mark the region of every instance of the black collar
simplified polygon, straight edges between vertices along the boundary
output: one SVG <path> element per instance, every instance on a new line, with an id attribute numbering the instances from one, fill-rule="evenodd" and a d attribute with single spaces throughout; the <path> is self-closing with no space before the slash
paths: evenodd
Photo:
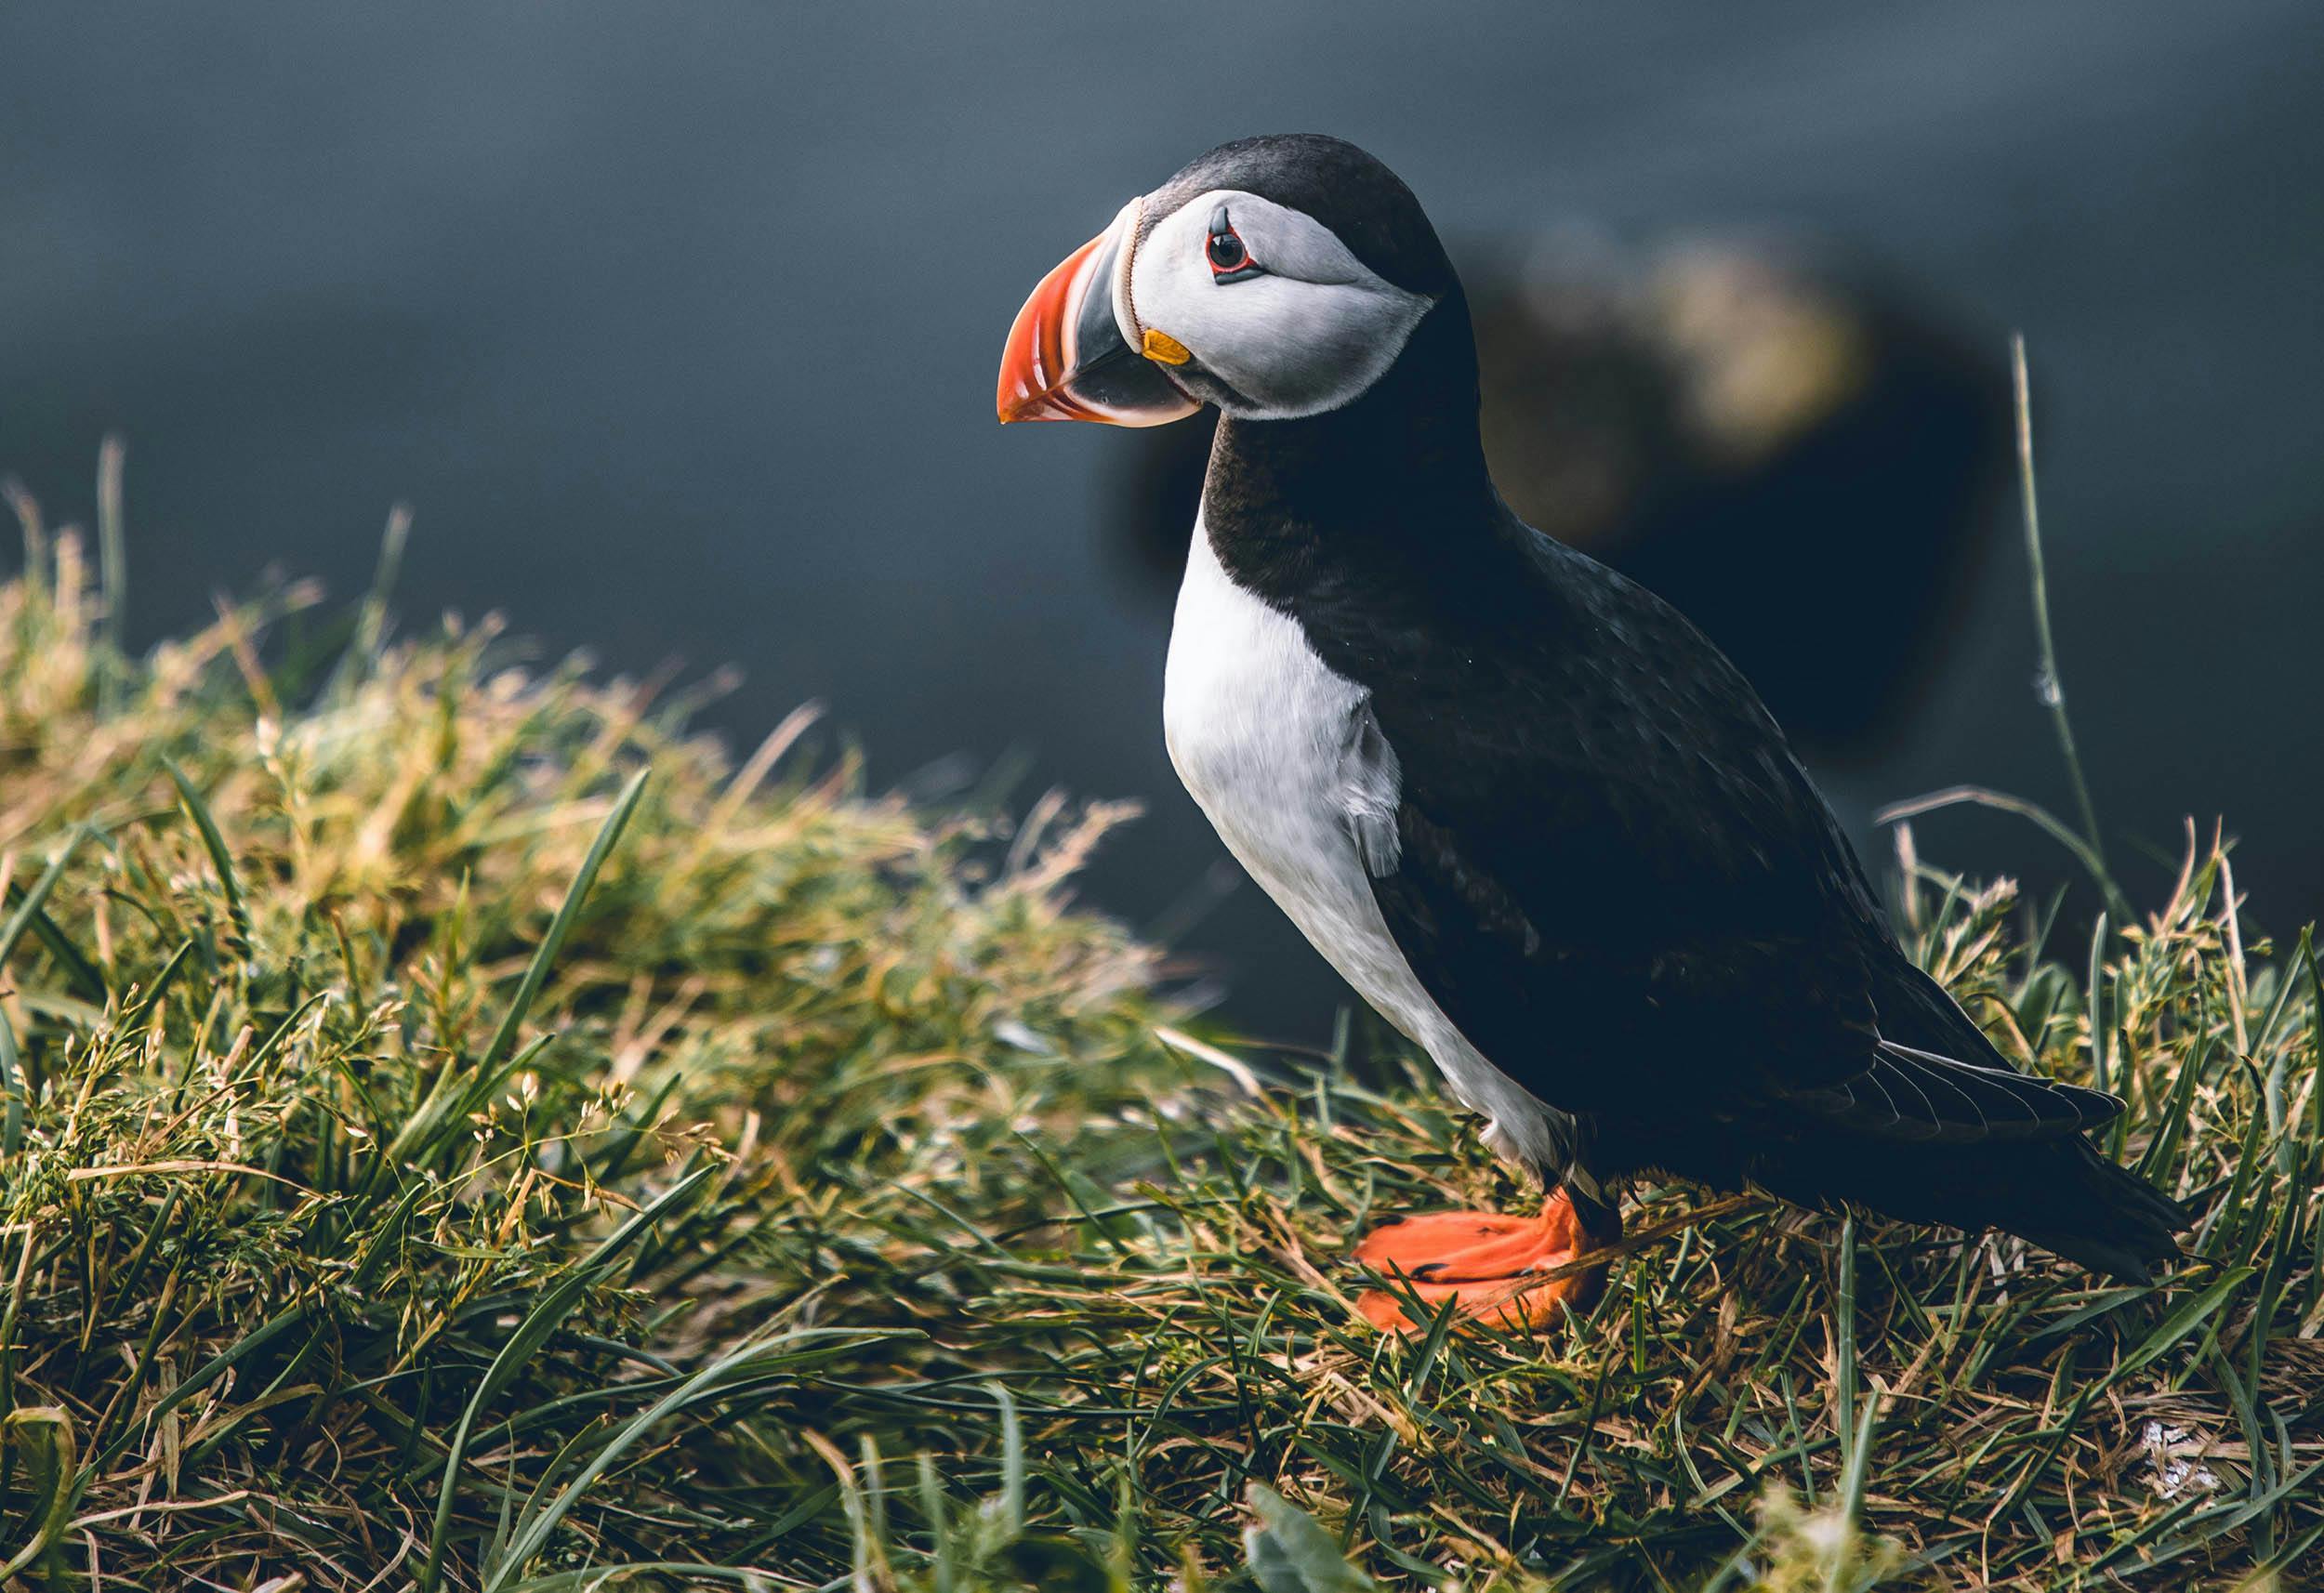
<path id="1" fill-rule="evenodd" d="M 1432 587 L 1480 578 L 1504 539 L 1495 533 L 1507 515 L 1491 484 L 1480 440 L 1476 357 L 1465 297 L 1456 285 L 1422 318 L 1397 361 L 1368 391 L 1344 408 L 1297 420 L 1221 420 L 1203 495 L 1203 521 L 1223 569 L 1240 586 L 1302 620 L 1316 603 L 1396 603 L 1418 582 Z"/>

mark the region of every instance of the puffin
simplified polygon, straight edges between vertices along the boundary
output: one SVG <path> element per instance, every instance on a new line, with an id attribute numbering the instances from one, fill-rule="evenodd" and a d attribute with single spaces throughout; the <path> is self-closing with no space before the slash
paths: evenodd
<path id="1" fill-rule="evenodd" d="M 998 418 L 1160 426 L 1213 407 L 1219 417 L 1169 647 L 1162 720 L 1173 767 L 1230 851 L 1358 994 L 1433 1060 L 1451 1094 L 1483 1120 L 1485 1143 L 1548 1191 L 1538 1212 L 1437 1211 L 1388 1219 L 1353 1250 L 1385 1282 L 1357 1303 L 1383 1329 L 1414 1326 L 1407 1305 L 1516 1328 L 1539 1327 L 1595 1299 L 1628 1184 L 1648 1175 L 1972 1231 L 1996 1228 L 2108 1277 L 2146 1283 L 2189 1220 L 2181 1207 L 2102 1154 L 2088 1136 L 2124 1109 L 2113 1095 L 2022 1072 L 1901 948 L 1841 826 L 1748 680 L 1684 615 L 1644 587 L 1524 522 L 1495 491 L 1481 441 L 1478 357 L 1463 286 L 1414 193 L 1383 163 L 1336 137 L 1288 134 L 1234 140 L 1197 157 L 1041 278 L 1008 332 L 997 392 Z"/>

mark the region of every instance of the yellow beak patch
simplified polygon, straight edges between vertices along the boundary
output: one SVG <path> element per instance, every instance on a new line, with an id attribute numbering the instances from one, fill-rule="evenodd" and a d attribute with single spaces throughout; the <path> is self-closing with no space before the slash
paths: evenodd
<path id="1" fill-rule="evenodd" d="M 1176 339 L 1157 329 L 1148 328 L 1143 332 L 1141 351 L 1147 360 L 1171 366 L 1180 366 L 1191 362 L 1191 352 Z"/>

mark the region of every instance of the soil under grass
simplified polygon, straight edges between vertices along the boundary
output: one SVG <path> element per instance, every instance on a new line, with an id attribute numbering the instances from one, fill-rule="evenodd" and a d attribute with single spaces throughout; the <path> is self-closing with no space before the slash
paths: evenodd
<path id="1" fill-rule="evenodd" d="M 390 643 L 377 597 L 335 625 L 289 586 L 135 663 L 112 650 L 82 547 L 23 506 L 26 569 L 0 590 L 0 1582 L 31 1587 L 1109 1586 L 1254 1579 L 1271 1591 L 1383 1582 L 1636 1588 L 2218 1586 L 2271 1567 L 2292 1587 L 2324 1573 L 2324 1134 L 2314 941 L 2240 923 L 2225 854 L 2194 838 L 2175 892 L 2069 945 L 2006 884 L 1973 887 L 1914 862 L 1896 897 L 1907 941 L 2025 1065 L 2127 1095 L 2111 1149 L 2203 1214 L 2186 1264 L 2153 1291 L 2098 1285 L 2016 1244 L 1826 1216 L 1647 1188 L 1631 1222 L 1676 1229 L 1622 1257 L 1595 1312 L 1542 1336 L 1376 1336 L 1355 1321 L 1345 1241 L 1380 1213 L 1525 1199 L 1400 1047 L 1364 1033 L 1318 1060 L 1220 1049 L 1155 995 L 1155 956 L 1066 899 L 1072 872 L 1116 813 L 1042 803 L 1023 824 L 915 811 L 803 750 L 800 716 L 739 764 L 686 728 L 686 705 L 567 667 L 529 671 L 492 628 Z"/>

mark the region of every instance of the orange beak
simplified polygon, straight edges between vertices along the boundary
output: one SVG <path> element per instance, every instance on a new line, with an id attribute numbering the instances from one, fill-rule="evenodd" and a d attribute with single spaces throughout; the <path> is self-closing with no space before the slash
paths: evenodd
<path id="1" fill-rule="evenodd" d="M 1116 310 L 1116 291 L 1133 246 L 1139 206 L 1133 202 L 1107 230 L 1078 248 L 1043 277 L 1021 309 L 1009 332 L 997 383 L 997 410 L 999 421 L 1085 420 L 1129 427 L 1150 427 L 1184 417 L 1199 407 L 1122 333 Z"/>

